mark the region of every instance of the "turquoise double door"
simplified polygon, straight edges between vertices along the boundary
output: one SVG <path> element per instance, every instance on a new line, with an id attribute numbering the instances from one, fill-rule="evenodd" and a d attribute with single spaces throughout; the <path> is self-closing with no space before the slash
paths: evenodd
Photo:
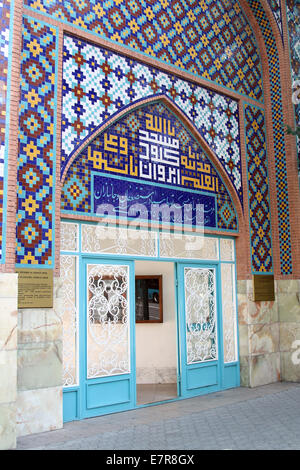
<path id="1" fill-rule="evenodd" d="M 64 422 L 132 409 L 136 407 L 135 336 L 135 276 L 133 260 L 120 259 L 116 260 L 84 256 L 80 260 L 79 279 L 80 296 L 79 311 L 79 382 L 77 387 L 64 390 Z M 178 399 L 191 397 L 239 385 L 238 363 L 234 364 L 234 374 L 227 379 L 223 357 L 221 292 L 220 281 L 220 267 L 218 263 L 210 264 L 176 262 L 174 266 L 177 310 L 174 314 L 177 322 L 178 368 Z"/>

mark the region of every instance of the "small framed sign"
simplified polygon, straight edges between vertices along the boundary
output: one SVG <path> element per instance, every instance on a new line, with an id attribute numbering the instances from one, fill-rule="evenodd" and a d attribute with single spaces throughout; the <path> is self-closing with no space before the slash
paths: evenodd
<path id="1" fill-rule="evenodd" d="M 53 269 L 32 269 L 22 268 L 15 271 L 18 273 L 18 308 L 22 309 L 25 308 L 53 308 Z"/>
<path id="2" fill-rule="evenodd" d="M 163 308 L 162 285 L 162 275 L 138 275 L 135 277 L 136 307 L 136 323 L 163 323 Z"/>
<path id="3" fill-rule="evenodd" d="M 274 275 L 263 275 L 258 274 L 260 275 L 253 275 L 253 283 L 254 301 L 274 301 L 275 299 L 274 280 Z"/>

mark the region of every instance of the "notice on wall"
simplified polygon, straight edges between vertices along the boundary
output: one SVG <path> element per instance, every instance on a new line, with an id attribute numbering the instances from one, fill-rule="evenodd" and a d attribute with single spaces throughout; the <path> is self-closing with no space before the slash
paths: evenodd
<path id="1" fill-rule="evenodd" d="M 274 284 L 274 276 L 272 275 L 262 275 L 258 274 L 260 275 L 253 275 L 253 283 L 254 301 L 274 301 L 275 299 Z"/>
<path id="2" fill-rule="evenodd" d="M 18 274 L 18 308 L 53 308 L 53 269 L 28 269 L 24 268 L 15 270 Z"/>

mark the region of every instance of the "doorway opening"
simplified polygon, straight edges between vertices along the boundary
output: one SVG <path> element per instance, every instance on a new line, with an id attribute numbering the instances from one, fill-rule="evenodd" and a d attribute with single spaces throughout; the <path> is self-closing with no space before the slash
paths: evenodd
<path id="1" fill-rule="evenodd" d="M 169 234 L 167 239 L 159 232 L 140 231 L 140 237 L 131 238 L 118 230 L 110 228 L 111 239 L 101 238 L 101 226 L 74 222 L 63 222 L 62 243 L 60 262 L 62 289 L 61 315 L 64 327 L 64 382 L 63 399 L 64 421 L 92 417 L 170 400 L 182 399 L 239 386 L 238 331 L 236 304 L 235 252 L 233 239 L 207 236 L 193 242 L 186 234 L 178 239 Z"/>
<path id="2" fill-rule="evenodd" d="M 136 402 L 137 406 L 174 399 L 178 397 L 177 371 L 178 367 L 177 327 L 176 316 L 176 297 L 174 272 L 175 266 L 173 262 L 155 261 L 139 261 L 135 262 L 135 287 L 136 333 Z"/>

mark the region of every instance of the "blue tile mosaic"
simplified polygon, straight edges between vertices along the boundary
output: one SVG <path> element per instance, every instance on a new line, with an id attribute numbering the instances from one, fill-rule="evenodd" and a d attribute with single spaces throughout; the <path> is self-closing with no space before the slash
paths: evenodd
<path id="1" fill-rule="evenodd" d="M 130 105 L 144 98 L 162 94 L 168 97 L 187 117 L 199 132 L 219 159 L 233 184 L 242 204 L 242 184 L 239 127 L 238 105 L 236 101 L 225 96 L 158 70 L 76 38 L 65 36 L 64 42 L 63 87 L 62 147 L 62 173 L 78 147 L 103 123 Z"/>
<path id="2" fill-rule="evenodd" d="M 138 108 L 119 120 L 96 137 L 75 160 L 68 170 L 62 192 L 62 212 L 95 214 L 99 203 L 113 205 L 119 201 L 119 196 L 126 196 L 128 202 L 143 203 L 149 213 L 152 204 L 190 205 L 189 224 L 194 224 L 196 219 L 196 204 L 204 204 L 205 227 L 236 231 L 237 227 L 237 217 L 229 193 L 220 177 L 204 152 L 182 124 L 164 104 L 158 102 Z"/>
<path id="3" fill-rule="evenodd" d="M 262 78 L 260 59 L 255 37 L 241 8 L 238 1 L 218 0 L 114 0 L 107 1 L 90 0 L 24 0 L 25 5 L 72 25 L 133 49 L 189 72 L 202 77 L 262 102 Z"/>
<path id="4" fill-rule="evenodd" d="M 8 77 L 9 40 L 10 34 L 10 10 L 11 4 L 10 0 L 0 0 L 0 262 L 2 261 L 3 249 L 2 251 L 3 231 L 4 191 L 5 156 L 6 150 L 6 131 L 7 117 L 6 117 Z"/>
<path id="5" fill-rule="evenodd" d="M 53 263 L 53 250 L 52 239 L 54 224 L 53 216 L 54 204 L 53 198 L 54 174 L 53 164 L 55 147 L 54 135 L 55 131 L 55 88 L 56 66 L 56 41 L 57 29 L 34 19 L 23 17 L 23 33 L 21 75 L 21 93 L 19 123 L 19 147 L 18 170 L 17 203 L 17 239 L 16 264 L 41 265 L 51 267 Z"/>
<path id="6" fill-rule="evenodd" d="M 264 112 L 260 109 L 248 104 L 244 106 L 246 145 L 247 164 L 248 174 L 248 186 L 250 226 L 251 256 L 253 273 L 257 273 L 266 272 L 273 273 L 272 252 L 271 217 L 269 197 L 267 154 L 266 148 L 265 131 L 265 121 Z"/>
<path id="7" fill-rule="evenodd" d="M 285 139 L 283 121 L 282 100 L 280 70 L 278 52 L 270 23 L 261 4 L 258 0 L 249 0 L 249 4 L 257 20 L 263 34 L 267 50 L 271 86 L 271 100 L 273 127 L 275 162 L 278 218 L 279 236 L 280 258 L 281 273 L 285 275 L 293 273 L 292 261 L 290 227 L 289 204 L 286 163 L 285 143 Z"/>

